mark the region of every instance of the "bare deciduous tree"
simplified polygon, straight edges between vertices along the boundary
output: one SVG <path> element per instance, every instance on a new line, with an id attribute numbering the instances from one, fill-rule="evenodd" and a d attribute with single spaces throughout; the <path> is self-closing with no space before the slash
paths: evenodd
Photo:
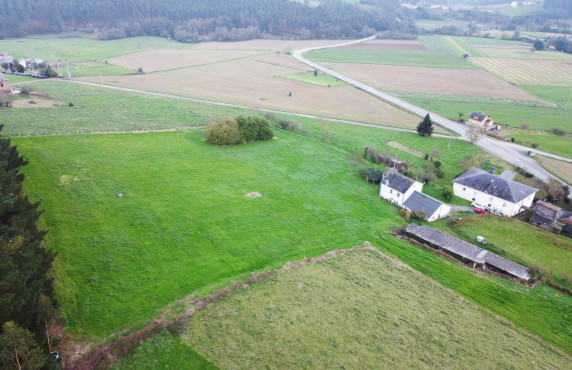
<path id="1" fill-rule="evenodd" d="M 482 129 L 476 126 L 471 126 L 468 130 L 466 134 L 467 139 L 473 144 L 476 144 L 481 138 L 483 134 Z"/>

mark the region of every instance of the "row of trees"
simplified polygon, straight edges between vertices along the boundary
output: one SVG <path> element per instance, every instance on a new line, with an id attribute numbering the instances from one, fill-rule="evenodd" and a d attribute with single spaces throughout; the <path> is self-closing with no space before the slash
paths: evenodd
<path id="1" fill-rule="evenodd" d="M 15 146 L 11 146 L 10 140 L 1 135 L 2 125 L 0 125 L 0 368 L 37 369 L 48 363 L 48 353 L 51 348 L 49 329 L 56 317 L 56 312 L 52 302 L 53 295 L 52 282 L 48 275 L 55 257 L 54 252 L 44 249 L 43 240 L 46 232 L 38 228 L 36 223 L 41 214 L 38 210 L 39 202 L 32 202 L 23 194 L 22 187 L 24 176 L 20 169 L 27 164 Z"/>
<path id="2" fill-rule="evenodd" d="M 96 2 L 89 0 L 23 0 L 4 4 L 0 9 L 0 38 L 64 31 L 73 29 L 99 31 L 98 36 L 102 38 L 117 38 L 144 35 L 171 37 L 184 42 L 192 42 L 214 39 L 224 41 L 257 37 L 262 32 L 278 35 L 290 35 L 306 38 L 354 38 L 366 32 L 390 29 L 397 26 L 395 15 L 399 5 L 399 0 L 372 0 L 375 5 L 366 7 L 339 0 L 325 1 L 316 7 L 292 0 L 192 0 L 185 1 L 173 0 L 100 0 Z"/>

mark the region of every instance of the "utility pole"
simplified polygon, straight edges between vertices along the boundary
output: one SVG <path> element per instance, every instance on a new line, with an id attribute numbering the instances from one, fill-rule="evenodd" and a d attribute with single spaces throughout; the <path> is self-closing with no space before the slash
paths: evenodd
<path id="1" fill-rule="evenodd" d="M 67 59 L 65 62 L 68 76 L 68 79 L 71 80 L 72 78 L 69 67 L 69 63 Z"/>
<path id="2" fill-rule="evenodd" d="M 100 81 L 101 85 L 103 85 L 103 81 L 101 71 L 100 73 Z"/>

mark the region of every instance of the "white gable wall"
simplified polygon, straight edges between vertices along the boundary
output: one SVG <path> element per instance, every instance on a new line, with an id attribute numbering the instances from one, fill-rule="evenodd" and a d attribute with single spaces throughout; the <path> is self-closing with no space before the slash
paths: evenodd
<path id="1" fill-rule="evenodd" d="M 380 184 L 380 197 L 392 203 L 402 206 L 403 204 L 409 197 L 414 191 L 422 192 L 423 183 L 415 182 L 405 193 L 401 193 L 387 185 L 382 182 Z"/>
<path id="2" fill-rule="evenodd" d="M 445 217 L 450 213 L 451 209 L 449 205 L 444 203 L 432 214 L 434 215 L 426 215 L 428 216 L 427 221 L 431 222 L 441 218 Z"/>

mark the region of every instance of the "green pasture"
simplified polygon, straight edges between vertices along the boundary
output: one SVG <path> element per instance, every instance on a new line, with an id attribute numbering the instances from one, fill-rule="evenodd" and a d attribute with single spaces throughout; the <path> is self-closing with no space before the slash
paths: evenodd
<path id="1" fill-rule="evenodd" d="M 105 63 L 106 62 L 81 62 L 70 65 L 70 73 L 72 77 L 88 76 L 109 75 L 119 75 L 138 74 L 138 71 L 117 66 Z M 64 69 L 62 69 L 63 76 L 67 76 L 67 71 Z"/>
<path id="2" fill-rule="evenodd" d="M 529 334 L 515 328 L 509 323 L 467 301 L 428 278 L 374 251 L 355 251 L 325 261 L 293 268 L 238 292 L 191 316 L 185 332 L 186 341 L 222 368 L 414 368 L 423 367 L 446 368 L 463 368 L 472 363 L 484 368 L 541 366 L 566 367 L 571 364 L 569 357 L 547 347 Z"/>
<path id="3" fill-rule="evenodd" d="M 199 354 L 184 342 L 180 337 L 171 334 L 165 330 L 153 338 L 148 340 L 139 346 L 134 352 L 113 367 L 115 369 L 135 369 L 139 370 L 172 369 L 212 370 L 217 368 L 214 364 Z"/>
<path id="4" fill-rule="evenodd" d="M 572 87 L 541 86 L 532 86 L 522 85 L 518 87 L 529 92 L 537 96 L 546 101 L 551 102 L 557 104 L 560 108 L 564 108 L 568 101 L 568 107 L 569 111 L 572 110 Z"/>
<path id="5" fill-rule="evenodd" d="M 411 66 L 449 68 L 479 68 L 462 57 L 463 53 L 444 36 L 421 36 L 418 41 L 428 49 L 425 51 L 389 50 L 373 50 L 332 48 L 314 51 L 304 54 L 309 59 L 318 62 L 333 62 L 356 63 Z"/>
<path id="6" fill-rule="evenodd" d="M 538 266 L 552 275 L 555 280 L 561 285 L 572 290 L 572 239 L 562 236 L 550 233 L 526 223 L 513 219 L 491 215 L 465 217 L 463 221 L 455 223 L 441 221 L 434 223 L 435 227 L 459 237 L 474 244 L 478 235 L 484 236 L 489 243 L 481 246 L 512 260 L 529 267 Z"/>
<path id="7" fill-rule="evenodd" d="M 514 138 L 516 142 L 532 148 L 535 143 L 538 150 L 545 151 L 571 158 L 572 158 L 572 135 L 568 134 L 564 136 L 558 136 L 542 132 L 536 132 L 529 130 L 514 130 L 510 129 L 505 131 L 505 135 L 509 138 Z"/>
<path id="8" fill-rule="evenodd" d="M 46 211 L 47 245 L 59 251 L 55 268 L 57 296 L 67 317 L 69 333 L 86 338 L 100 338 L 127 327 L 147 322 L 168 304 L 193 292 L 223 285 L 229 281 L 243 279 L 250 272 L 334 249 L 345 248 L 368 238 L 378 229 L 392 229 L 402 224 L 395 207 L 376 198 L 377 188 L 361 180 L 357 174 L 349 176 L 344 153 L 326 145 L 278 131 L 278 140 L 233 147 L 214 147 L 203 141 L 199 131 L 138 134 L 84 135 L 20 138 L 14 141 L 31 164 L 26 168 L 27 181 L 25 186 L 32 199 L 43 199 L 42 208 Z M 260 192 L 263 197 L 251 199 L 244 196 L 250 192 Z"/>
<path id="9" fill-rule="evenodd" d="M 243 110 L 207 104 L 201 104 L 182 100 L 130 93 L 113 90 L 58 81 L 45 81 L 31 84 L 34 88 L 48 93 L 52 99 L 62 101 L 64 105 L 57 107 L 42 108 L 10 109 L 3 110 L 0 118 L 0 122 L 5 124 L 4 132 L 10 136 L 27 135 L 49 135 L 55 133 L 84 133 L 104 131 L 125 131 L 159 129 L 168 129 L 201 125 L 211 118 L 226 114 L 237 115 L 243 113 Z M 73 108 L 67 105 L 73 103 Z"/>
<path id="10" fill-rule="evenodd" d="M 464 30 L 468 30 L 468 26 L 466 22 L 453 20 L 439 20 L 418 19 L 416 22 L 416 27 L 427 30 L 434 30 L 446 26 L 454 26 L 460 29 Z"/>
<path id="11" fill-rule="evenodd" d="M 193 45 L 185 44 L 159 37 L 137 37 L 104 41 L 86 37 L 80 37 L 60 38 L 55 35 L 48 36 L 37 36 L 24 38 L 0 40 L 0 53 L 6 53 L 16 58 L 30 57 L 48 60 L 73 61 L 102 60 L 125 54 L 157 49 L 188 49 Z"/>
<path id="12" fill-rule="evenodd" d="M 456 41 L 462 42 L 471 45 L 476 45 L 499 46 L 514 46 L 531 45 L 522 41 L 506 40 L 491 38 L 481 37 L 459 36 L 455 36 L 452 38 Z"/>
<path id="13" fill-rule="evenodd" d="M 313 71 L 308 71 L 304 72 L 301 72 L 280 76 L 280 78 L 289 79 L 296 81 L 322 86 L 334 87 L 347 85 L 346 83 L 336 78 L 320 72 L 315 76 Z"/>
<path id="14" fill-rule="evenodd" d="M 2 78 L 3 77 L 9 80 L 9 83 L 12 84 L 20 82 L 35 81 L 39 81 L 37 80 L 39 79 L 26 76 L 22 76 L 9 74 L 2 74 Z"/>

